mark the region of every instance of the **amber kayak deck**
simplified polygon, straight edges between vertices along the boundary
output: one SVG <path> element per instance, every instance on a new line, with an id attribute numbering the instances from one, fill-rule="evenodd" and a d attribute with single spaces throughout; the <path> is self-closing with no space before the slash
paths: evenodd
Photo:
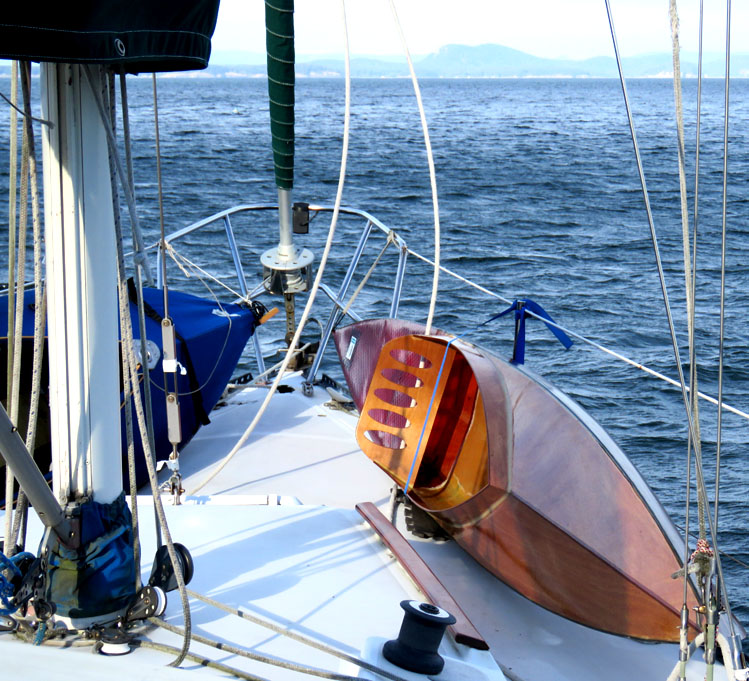
<path id="1" fill-rule="evenodd" d="M 538 604 L 575 621 L 608 632 L 649 640 L 676 641 L 684 585 L 670 576 L 680 569 L 683 544 L 667 515 L 632 464 L 595 421 L 575 403 L 541 379 L 470 344 L 442 335 L 423 336 L 423 327 L 403 321 L 375 320 L 355 324 L 337 331 L 336 342 L 345 373 L 361 415 L 356 437 L 363 451 L 408 492 L 415 503 L 432 514 L 466 551 L 504 582 Z M 690 589 L 690 607 L 697 605 L 696 594 Z"/>

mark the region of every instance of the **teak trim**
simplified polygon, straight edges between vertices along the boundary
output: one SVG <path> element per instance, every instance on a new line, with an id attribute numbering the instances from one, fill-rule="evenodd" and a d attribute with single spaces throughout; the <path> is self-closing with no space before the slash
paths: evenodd
<path id="1" fill-rule="evenodd" d="M 449 592 L 415 550 L 392 523 L 370 502 L 356 504 L 356 509 L 378 535 L 394 556 L 424 594 L 428 600 L 451 613 L 458 620 L 450 628 L 451 634 L 456 642 L 478 650 L 489 650 L 489 646 Z"/>

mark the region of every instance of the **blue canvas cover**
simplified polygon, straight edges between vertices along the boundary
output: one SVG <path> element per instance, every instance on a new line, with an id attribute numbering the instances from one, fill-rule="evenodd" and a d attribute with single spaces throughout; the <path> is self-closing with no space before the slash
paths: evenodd
<path id="1" fill-rule="evenodd" d="M 254 313 L 246 307 L 233 304 L 222 304 L 178 291 L 169 291 L 169 311 L 178 335 L 176 356 L 187 373 L 179 376 L 178 383 L 183 440 L 180 449 L 189 442 L 201 425 L 208 423 L 208 414 L 220 398 L 257 323 Z M 171 451 L 167 430 L 164 374 L 159 361 L 151 372 L 152 399 L 157 459 L 166 459 Z M 23 351 L 19 431 L 26 436 L 24 403 L 27 399 L 31 378 L 34 301 L 34 291 L 26 291 L 25 295 L 23 333 L 25 338 Z M 45 359 L 43 370 L 40 422 L 34 456 L 43 474 L 48 474 L 50 461 L 49 441 L 48 372 Z M 143 293 L 147 311 L 145 336 L 159 348 L 159 360 L 162 346 L 161 325 L 164 310 L 162 289 L 145 288 Z M 6 396 L 7 310 L 8 298 L 0 295 L 0 398 L 5 405 Z M 147 481 L 147 473 L 139 431 L 134 427 L 137 482 L 140 486 Z M 135 334 L 138 335 L 137 308 L 132 291 L 130 309 Z M 121 398 L 123 458 L 126 454 L 124 404 Z M 126 467 L 124 477 L 126 489 L 128 485 Z M 0 485 L 0 495 L 5 487 Z"/>
<path id="2" fill-rule="evenodd" d="M 104 504 L 89 500 L 81 504 L 77 509 L 81 532 L 81 546 L 77 549 L 67 548 L 53 538 L 48 556 L 47 591 L 47 600 L 55 604 L 57 614 L 70 617 L 83 618 L 117 611 L 127 606 L 135 595 L 135 571 L 131 514 L 122 493 L 112 504 Z"/>

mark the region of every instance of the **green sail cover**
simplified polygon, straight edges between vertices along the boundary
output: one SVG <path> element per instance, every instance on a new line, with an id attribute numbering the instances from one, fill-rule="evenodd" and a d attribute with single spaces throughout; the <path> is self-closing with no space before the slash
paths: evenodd
<path id="1" fill-rule="evenodd" d="M 280 189 L 291 189 L 293 185 L 294 145 L 294 98 L 295 76 L 294 23 L 293 21 L 294 0 L 265 0 L 266 22 L 267 66 L 272 142 L 276 183 Z"/>

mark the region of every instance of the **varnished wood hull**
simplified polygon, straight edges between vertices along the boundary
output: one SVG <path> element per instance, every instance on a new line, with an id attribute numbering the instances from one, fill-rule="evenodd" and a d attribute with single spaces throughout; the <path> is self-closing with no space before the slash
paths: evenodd
<path id="1" fill-rule="evenodd" d="M 444 336 L 423 337 L 421 326 L 400 321 L 378 320 L 355 324 L 337 332 L 336 342 L 355 402 L 362 413 L 358 435 L 361 448 L 403 487 L 416 456 L 408 497 L 435 517 L 467 552 L 505 583 L 538 604 L 572 620 L 604 631 L 648 640 L 677 641 L 683 584 L 670 576 L 680 568 L 683 545 L 672 523 L 636 470 L 595 421 L 568 398 L 532 374 L 457 340 L 448 348 Z M 408 349 L 423 359 L 404 367 L 414 387 L 394 386 L 411 399 L 385 407 L 401 414 L 384 419 L 380 397 L 392 374 L 392 348 Z M 468 408 L 449 389 L 450 385 L 464 391 Z M 424 409 L 425 397 L 436 395 L 433 410 Z M 443 375 L 437 383 L 435 373 L 442 357 Z M 698 600 L 690 587 L 690 609 Z M 387 434 L 378 439 L 376 428 Z M 357 338 L 350 353 L 352 335 Z M 430 439 L 430 430 L 440 431 Z"/>

